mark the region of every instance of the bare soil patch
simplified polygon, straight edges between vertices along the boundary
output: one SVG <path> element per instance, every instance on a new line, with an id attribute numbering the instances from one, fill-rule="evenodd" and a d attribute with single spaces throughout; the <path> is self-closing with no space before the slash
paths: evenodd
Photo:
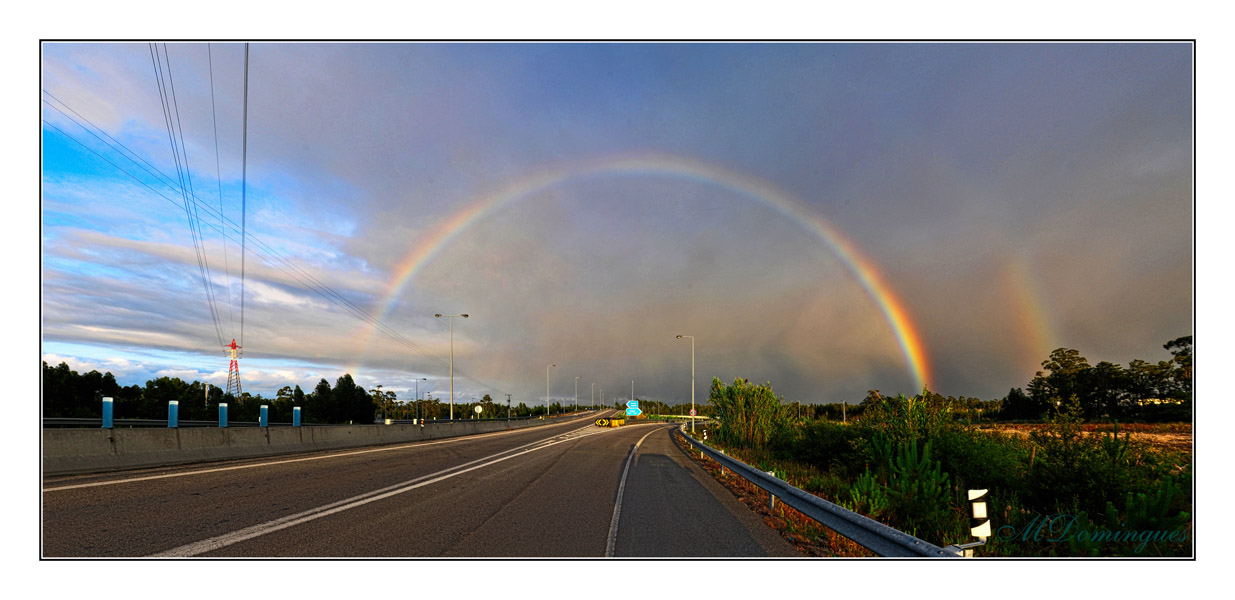
<path id="1" fill-rule="evenodd" d="M 1192 424 L 1185 423 L 1181 424 L 1118 424 L 1118 434 L 1122 437 L 1126 432 L 1133 442 L 1149 445 L 1157 449 L 1191 453 L 1193 445 Z M 976 426 L 980 430 L 1028 438 L 1030 432 L 1044 429 L 1048 426 L 1044 424 L 996 424 Z M 1082 426 L 1085 434 L 1096 436 L 1105 435 L 1115 430 L 1114 424 L 1087 424 Z"/>

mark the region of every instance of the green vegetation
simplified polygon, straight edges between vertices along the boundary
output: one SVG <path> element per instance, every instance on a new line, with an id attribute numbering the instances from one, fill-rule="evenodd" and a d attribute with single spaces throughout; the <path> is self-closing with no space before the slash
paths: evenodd
<path id="1" fill-rule="evenodd" d="M 1117 419 L 1102 432 L 1085 420 L 1146 413 L 1135 395 L 1114 385 L 1127 381 L 1116 367 L 1105 362 L 1091 369 L 1077 352 L 1060 348 L 1044 363 L 1049 375 L 1037 374 L 1025 399 L 1040 398 L 1046 422 L 1021 435 L 984 430 L 974 426 L 976 408 L 998 413 L 1001 407 L 970 399 L 945 398 L 924 389 L 921 395 L 888 397 L 872 391 L 857 409 L 848 411 L 848 423 L 808 418 L 820 412 L 807 409 L 807 418 L 789 421 L 794 408 L 773 396 L 770 383 L 753 387 L 739 379 L 728 387 L 713 379 L 710 401 L 721 424 L 713 439 L 732 454 L 761 469 L 773 471 L 803 489 L 939 545 L 971 542 L 968 489 L 987 489 L 993 536 L 978 554 L 988 556 L 1191 556 L 1191 454 L 1133 439 Z M 1146 394 L 1180 401 L 1175 406 L 1191 407 L 1191 354 L 1190 338 L 1181 338 L 1165 345 L 1175 357 L 1158 370 L 1163 374 Z M 1013 413 L 1021 417 L 1018 398 L 1011 398 Z"/>
<path id="2" fill-rule="evenodd" d="M 769 382 L 759 386 L 751 386 L 746 380 L 738 379 L 730 386 L 724 385 L 719 379 L 713 378 L 709 400 L 717 417 L 727 425 L 718 432 L 722 441 L 744 447 L 765 447 L 774 436 L 783 435 L 788 423 L 782 401 L 775 396 Z"/>

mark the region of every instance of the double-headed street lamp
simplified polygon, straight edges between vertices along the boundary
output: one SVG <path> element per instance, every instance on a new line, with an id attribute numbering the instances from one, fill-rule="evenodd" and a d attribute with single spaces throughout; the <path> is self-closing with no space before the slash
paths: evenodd
<path id="1" fill-rule="evenodd" d="M 450 413 L 450 419 L 453 419 L 453 402 L 454 398 L 453 383 L 453 318 L 456 317 L 468 318 L 468 314 L 452 315 L 435 314 L 435 318 L 447 317 L 450 324 L 450 392 L 451 396 Z"/>
<path id="2" fill-rule="evenodd" d="M 550 402 L 549 389 L 549 369 L 556 366 L 555 364 L 551 364 L 546 367 L 546 417 L 551 416 Z"/>
<path id="3" fill-rule="evenodd" d="M 689 336 L 677 335 L 676 339 L 689 338 L 691 341 L 692 370 L 691 383 L 691 403 L 692 407 L 691 422 L 691 432 L 694 433 L 695 429 L 695 418 L 694 414 L 695 410 L 695 367 L 694 336 Z"/>
<path id="4" fill-rule="evenodd" d="M 418 390 L 418 385 L 420 380 L 427 380 L 427 378 L 416 378 L 415 382 L 416 388 L 416 394 L 415 398 L 416 404 L 416 414 L 417 418 L 422 418 L 420 414 L 420 398 Z"/>

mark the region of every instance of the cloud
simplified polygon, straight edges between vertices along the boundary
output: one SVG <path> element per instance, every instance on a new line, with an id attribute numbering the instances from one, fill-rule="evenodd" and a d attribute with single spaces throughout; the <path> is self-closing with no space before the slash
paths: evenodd
<path id="1" fill-rule="evenodd" d="M 553 396 L 573 395 L 575 375 L 619 395 L 634 378 L 639 395 L 679 401 L 688 394 L 689 350 L 674 334 L 697 335 L 698 393 L 712 376 L 770 380 L 791 401 L 860 400 L 867 390 L 916 392 L 892 327 L 846 267 L 801 226 L 752 199 L 707 181 L 638 171 L 570 178 L 485 214 L 439 249 L 396 298 L 383 324 L 402 339 L 371 331 L 365 317 L 383 314 L 393 271 L 426 234 L 480 199 L 550 165 L 652 152 L 679 155 L 769 182 L 839 228 L 879 269 L 919 329 L 942 393 L 992 398 L 1026 382 L 1046 349 L 1070 345 L 1096 360 L 1154 359 L 1164 341 L 1191 332 L 1191 47 L 1186 44 L 633 45 L 263 44 L 252 46 L 247 190 L 249 246 L 243 328 L 238 320 L 235 231 L 226 243 L 203 216 L 220 326 L 216 331 L 181 208 L 152 194 L 46 131 L 43 251 L 43 332 L 46 340 L 95 345 L 99 361 L 113 348 L 137 344 L 195 356 L 160 368 L 218 376 L 219 338 L 244 337 L 246 372 L 257 387 L 354 371 L 366 384 L 412 388 L 413 377 L 445 378 L 450 344 L 448 326 L 432 314 L 469 312 L 473 318 L 455 323 L 456 388 L 468 393 L 500 392 L 529 403 L 542 396 L 546 364 Z M 43 57 L 44 87 L 166 171 L 174 174 L 145 44 L 48 44 Z M 196 193 L 236 217 L 240 192 L 241 44 L 213 44 L 214 82 L 202 43 L 169 46 Z M 293 270 L 253 241 L 259 239 L 296 266 Z M 215 123 L 219 132 L 218 174 L 214 167 Z"/>

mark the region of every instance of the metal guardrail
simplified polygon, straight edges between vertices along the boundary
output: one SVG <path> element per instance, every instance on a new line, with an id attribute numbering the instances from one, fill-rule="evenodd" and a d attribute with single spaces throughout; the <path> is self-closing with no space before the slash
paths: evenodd
<path id="1" fill-rule="evenodd" d="M 770 493 L 784 503 L 823 525 L 879 555 L 887 557 L 928 557 L 951 558 L 960 557 L 961 553 L 952 547 L 942 548 L 830 502 L 795 487 L 782 480 L 717 451 L 690 435 L 684 424 L 680 431 L 690 444 L 728 469 Z"/>

